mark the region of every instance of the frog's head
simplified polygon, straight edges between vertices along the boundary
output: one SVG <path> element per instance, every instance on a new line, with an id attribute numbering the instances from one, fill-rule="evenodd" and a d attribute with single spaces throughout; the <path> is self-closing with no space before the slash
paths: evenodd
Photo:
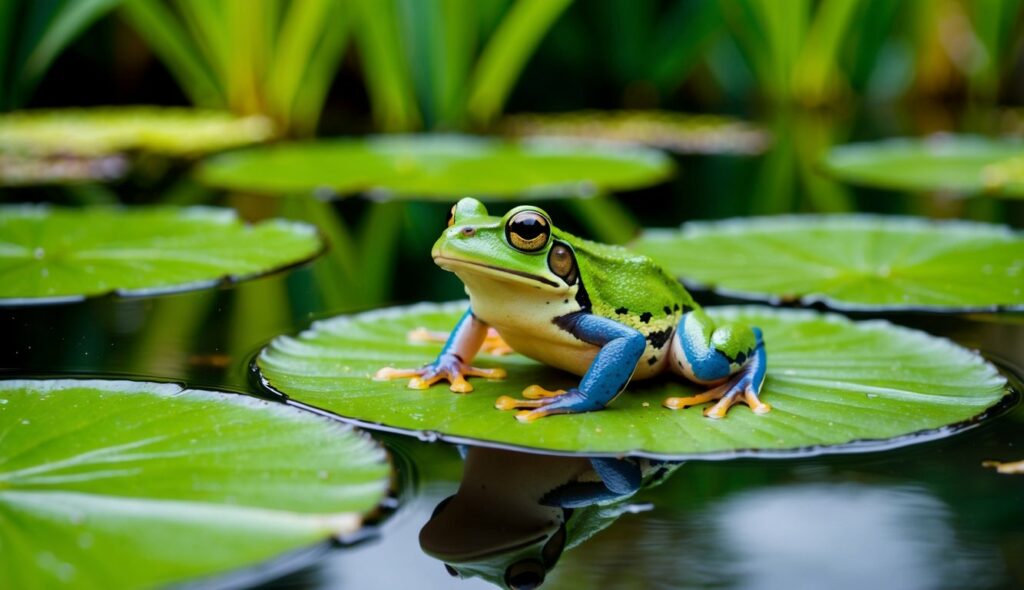
<path id="1" fill-rule="evenodd" d="M 436 264 L 451 272 L 481 275 L 500 281 L 525 284 L 548 291 L 565 292 L 578 282 L 579 275 L 576 260 L 571 245 L 559 238 L 548 214 L 539 208 L 531 206 L 516 207 L 501 217 L 490 216 L 482 203 L 476 199 L 464 198 L 452 208 L 448 221 L 448 226 L 434 245 L 432 255 Z"/>

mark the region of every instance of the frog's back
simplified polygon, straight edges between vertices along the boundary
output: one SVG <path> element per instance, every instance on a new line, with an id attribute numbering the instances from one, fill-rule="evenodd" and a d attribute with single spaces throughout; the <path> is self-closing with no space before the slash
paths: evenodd
<path id="1" fill-rule="evenodd" d="M 593 313 L 633 327 L 645 335 L 662 334 L 661 338 L 668 338 L 682 314 L 696 308 L 696 303 L 682 285 L 651 259 L 622 247 L 603 244 L 575 238 L 571 238 Z"/>

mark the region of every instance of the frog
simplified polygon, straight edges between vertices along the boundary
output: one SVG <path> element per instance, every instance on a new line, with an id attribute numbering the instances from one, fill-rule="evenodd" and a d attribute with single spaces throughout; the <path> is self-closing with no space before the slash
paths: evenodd
<path id="1" fill-rule="evenodd" d="M 496 333 L 512 351 L 581 377 L 577 387 L 550 390 L 537 383 L 524 389 L 520 399 L 505 394 L 496 399 L 497 410 L 516 410 L 515 419 L 526 424 L 550 416 L 602 410 L 621 394 L 630 382 L 670 374 L 707 389 L 691 396 L 665 398 L 661 404 L 672 411 L 706 404 L 703 414 L 706 418 L 723 419 L 736 404 L 745 404 L 757 415 L 767 414 L 772 407 L 760 399 L 768 361 L 761 329 L 738 322 L 715 322 L 678 280 L 650 258 L 620 246 L 583 239 L 557 228 L 545 210 L 531 205 L 516 206 L 502 216 L 491 216 L 481 201 L 469 197 L 459 200 L 450 210 L 446 227 L 432 247 L 431 257 L 441 269 L 454 273 L 463 284 L 470 302 L 434 361 L 418 368 L 383 367 L 373 377 L 378 380 L 409 378 L 408 387 L 422 390 L 447 380 L 451 392 L 463 394 L 473 391 L 471 376 L 500 381 L 508 375 L 503 369 L 475 367 L 472 363 L 480 349 Z"/>

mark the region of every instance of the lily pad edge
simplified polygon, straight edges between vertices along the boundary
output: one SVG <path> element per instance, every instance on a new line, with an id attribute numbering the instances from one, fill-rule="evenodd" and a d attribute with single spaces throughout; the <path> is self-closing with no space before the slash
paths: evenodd
<path id="1" fill-rule="evenodd" d="M 306 256 L 283 265 L 275 266 L 263 271 L 247 274 L 227 274 L 211 279 L 158 287 L 131 289 L 123 289 L 115 288 L 101 293 L 56 296 L 48 297 L 18 297 L 8 298 L 0 297 L 0 308 L 72 304 L 108 298 L 138 299 L 178 294 L 209 289 L 228 287 L 246 281 L 268 277 L 287 272 L 307 264 L 318 258 L 330 249 L 329 242 L 319 227 L 308 223 L 282 218 L 275 218 L 253 223 L 240 219 L 236 210 L 230 208 L 201 205 L 193 205 L 184 207 L 168 207 L 182 212 L 208 212 L 239 220 L 244 228 L 250 228 L 265 224 L 269 224 L 296 229 L 316 237 L 319 245 L 317 249 Z M 21 203 L 0 205 L 0 217 L 7 210 L 33 210 L 44 211 L 56 208 L 48 204 Z M 134 207 L 119 205 L 107 208 L 113 211 L 131 211 Z"/>
<path id="2" fill-rule="evenodd" d="M 315 414 L 368 430 L 413 437 L 425 442 L 438 442 L 561 457 L 612 458 L 639 458 L 667 461 L 724 461 L 738 459 L 793 459 L 887 451 L 912 445 L 940 440 L 975 428 L 991 419 L 1006 413 L 1024 399 L 1024 379 L 1008 369 L 994 363 L 976 351 L 970 350 L 983 362 L 993 367 L 1006 382 L 1002 398 L 969 420 L 883 439 L 856 439 L 846 443 L 802 446 L 788 449 L 764 449 L 750 448 L 702 453 L 669 454 L 636 449 L 618 453 L 579 451 L 564 451 L 449 434 L 434 430 L 421 430 L 397 427 L 378 422 L 344 416 L 294 399 L 270 383 L 258 365 L 260 357 L 271 346 L 269 342 L 250 359 L 249 371 L 252 381 L 269 395 L 281 399 L 285 403 Z M 441 303 L 425 302 L 381 308 L 365 312 L 345 313 L 316 320 L 294 337 L 314 332 L 316 325 L 323 322 L 351 321 L 355 316 L 384 318 L 423 310 L 447 312 L 463 311 L 468 301 L 449 301 Z M 725 306 L 740 312 L 749 308 L 769 308 L 781 314 L 812 316 L 844 320 L 859 324 L 880 324 L 894 330 L 923 335 L 959 349 L 969 350 L 948 339 L 898 325 L 883 319 L 856 321 L 839 314 L 808 309 L 771 308 L 761 305 Z"/>

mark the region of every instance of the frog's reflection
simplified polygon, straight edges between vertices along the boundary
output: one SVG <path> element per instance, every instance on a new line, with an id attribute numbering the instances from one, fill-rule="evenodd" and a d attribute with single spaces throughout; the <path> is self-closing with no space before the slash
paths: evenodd
<path id="1" fill-rule="evenodd" d="M 625 501 L 640 489 L 663 480 L 677 465 L 640 460 L 570 458 L 528 454 L 485 448 L 469 448 L 465 453 L 463 477 L 458 492 L 438 504 L 430 520 L 420 532 L 420 545 L 426 553 L 442 561 L 450 574 L 460 577 L 480 577 L 500 586 L 522 590 L 539 587 L 565 549 L 575 546 L 609 525 L 630 508 Z"/>

